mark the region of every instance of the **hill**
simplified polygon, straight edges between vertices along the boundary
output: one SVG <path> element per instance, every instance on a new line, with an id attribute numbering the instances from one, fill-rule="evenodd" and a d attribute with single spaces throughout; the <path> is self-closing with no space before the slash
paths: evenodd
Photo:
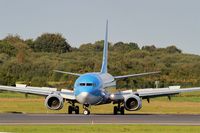
<path id="1" fill-rule="evenodd" d="M 68 75 L 59 74 L 52 71 L 55 69 L 79 73 L 92 72 L 99 71 L 101 66 L 103 45 L 103 41 L 98 41 L 94 43 L 83 44 L 78 48 L 74 48 L 59 34 L 52 34 L 46 33 L 34 40 L 32 39 L 24 40 L 17 36 L 9 36 L 1 40 L 0 41 L 0 84 L 5 85 L 13 85 L 17 82 L 21 82 L 35 86 L 51 86 L 72 88 L 75 77 Z M 157 48 L 154 46 L 144 46 L 140 49 L 137 44 L 132 42 L 128 43 L 119 42 L 114 44 L 109 43 L 109 55 L 108 72 L 114 75 L 120 75 L 144 72 L 153 71 L 162 71 L 161 75 L 148 76 L 141 78 L 132 78 L 119 81 L 121 85 L 117 88 L 138 88 L 155 87 L 154 81 L 159 81 L 159 86 L 162 87 L 172 85 L 192 86 L 200 86 L 200 56 L 196 55 L 182 53 L 180 49 L 176 48 L 176 46 L 171 46 L 164 48 Z"/>

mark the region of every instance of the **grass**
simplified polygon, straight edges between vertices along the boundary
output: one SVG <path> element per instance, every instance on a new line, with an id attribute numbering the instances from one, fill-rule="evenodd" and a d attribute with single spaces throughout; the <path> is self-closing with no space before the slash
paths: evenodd
<path id="1" fill-rule="evenodd" d="M 148 104 L 146 100 L 143 100 L 143 107 L 141 110 L 132 112 L 127 111 L 126 113 L 133 114 L 185 114 L 200 114 L 200 92 L 194 92 L 190 93 L 187 93 L 173 97 L 172 96 L 172 101 L 169 101 L 166 97 L 158 98 L 150 100 L 150 104 L 149 102 Z M 44 97 L 36 96 L 29 95 L 26 99 L 24 94 L 23 94 L 7 92 L 2 92 L 4 93 L 0 93 L 0 111 L 1 113 L 8 112 L 13 112 L 34 113 L 67 113 L 67 104 L 69 103 L 65 102 L 64 108 L 58 111 L 51 110 L 47 109 L 44 105 Z M 100 113 L 111 114 L 113 111 L 113 104 L 107 104 L 109 105 L 92 106 L 91 109 L 91 113 Z M 82 107 L 80 104 L 80 112 L 82 112 Z"/>
<path id="2" fill-rule="evenodd" d="M 96 133 L 101 133 L 105 132 L 114 133 L 118 132 L 127 133 L 134 133 L 132 132 L 141 133 L 189 133 L 187 132 L 194 133 L 199 133 L 200 129 L 200 126 L 186 126 L 152 125 L 0 125 L 0 132 L 5 132 L 28 133 L 46 133 L 44 132 L 53 133 L 91 133 L 89 132 Z M 148 104 L 146 100 L 143 100 L 143 107 L 140 111 L 132 112 L 127 112 L 125 113 L 144 114 L 200 114 L 200 92 L 196 93 L 197 92 L 187 93 L 173 97 L 171 102 L 165 97 L 153 99 Z M 26 99 L 24 94 L 14 93 L 8 92 L 0 93 L 0 113 L 7 112 L 13 112 L 36 113 L 67 113 L 67 105 L 66 101 L 64 108 L 58 111 L 54 111 L 46 109 L 44 105 L 44 98 L 39 96 L 34 96 L 30 95 Z M 103 113 L 107 114 L 112 113 L 113 107 L 112 103 L 107 105 L 94 106 L 90 109 L 92 113 Z M 82 108 L 81 109 L 82 112 Z"/>
<path id="3" fill-rule="evenodd" d="M 47 133 L 45 132 L 52 133 L 105 133 L 118 133 L 116 132 L 123 133 L 134 133 L 132 132 L 139 133 L 184 133 L 199 133 L 200 129 L 200 126 L 170 126 L 150 125 L 16 125 L 8 125 L 4 126 L 0 126 L 0 132 L 8 132 L 27 133 Z"/>

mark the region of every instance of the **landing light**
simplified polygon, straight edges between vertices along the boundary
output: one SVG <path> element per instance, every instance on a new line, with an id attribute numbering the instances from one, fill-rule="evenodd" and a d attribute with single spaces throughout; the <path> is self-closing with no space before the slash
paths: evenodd
<path id="1" fill-rule="evenodd" d="M 113 94 L 111 94 L 110 97 L 113 98 L 116 96 Z"/>

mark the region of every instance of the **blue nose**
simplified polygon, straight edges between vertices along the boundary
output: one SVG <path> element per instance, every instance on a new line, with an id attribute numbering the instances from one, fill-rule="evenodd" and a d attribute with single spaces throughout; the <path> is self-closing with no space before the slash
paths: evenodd
<path id="1" fill-rule="evenodd" d="M 101 86 L 101 80 L 98 76 L 97 74 L 93 73 L 89 73 L 82 75 L 76 80 L 74 88 L 75 88 L 75 96 L 79 95 L 81 92 L 85 92 L 93 95 L 97 95 L 96 94 L 99 90 Z"/>
<path id="2" fill-rule="evenodd" d="M 79 89 L 83 92 L 92 93 L 96 90 L 95 89 L 94 87 L 89 87 L 85 86 L 87 87 L 81 87 L 81 89 Z"/>
<path id="3" fill-rule="evenodd" d="M 84 86 L 77 86 L 75 89 L 75 96 L 76 96 L 83 92 L 91 94 L 95 94 L 96 90 L 94 87 Z"/>

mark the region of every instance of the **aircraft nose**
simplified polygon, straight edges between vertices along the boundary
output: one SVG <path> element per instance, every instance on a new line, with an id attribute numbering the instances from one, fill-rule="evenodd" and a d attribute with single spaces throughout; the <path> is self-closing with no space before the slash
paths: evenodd
<path id="1" fill-rule="evenodd" d="M 86 98 L 90 95 L 89 94 L 88 92 L 82 92 L 81 94 L 83 99 L 88 99 Z"/>
<path id="2" fill-rule="evenodd" d="M 77 98 L 78 101 L 83 104 L 88 104 L 89 100 L 88 102 L 89 98 L 89 93 L 87 92 L 82 92 L 82 94 L 81 92 Z"/>

